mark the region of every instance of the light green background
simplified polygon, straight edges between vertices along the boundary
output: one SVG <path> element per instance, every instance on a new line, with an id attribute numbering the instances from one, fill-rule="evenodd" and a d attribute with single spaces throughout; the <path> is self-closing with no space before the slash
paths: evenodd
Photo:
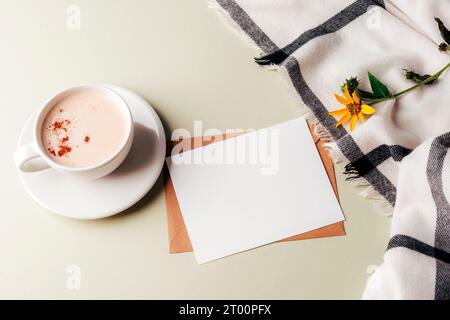
<path id="1" fill-rule="evenodd" d="M 390 220 L 376 213 L 369 202 L 357 196 L 358 189 L 351 186 L 338 174 L 339 190 L 347 220 L 347 237 L 304 241 L 270 245 L 201 266 L 197 265 L 192 254 L 169 255 L 164 197 L 161 178 L 146 199 L 125 214 L 95 222 L 72 221 L 52 214 L 41 208 L 27 195 L 19 180 L 12 160 L 20 130 L 35 107 L 53 93 L 68 86 L 81 83 L 106 82 L 124 86 L 142 95 L 155 107 L 169 132 L 180 127 L 192 130 L 194 120 L 202 120 L 205 128 L 262 128 L 300 115 L 298 102 L 277 72 L 261 69 L 251 59 L 260 53 L 240 39 L 203 0 L 94 0 L 0 0 L 0 70 L 1 112 L 0 141 L 2 148 L 0 163 L 0 298 L 252 298 L 294 299 L 313 298 L 360 298 L 368 276 L 367 267 L 380 264 L 388 238 Z M 66 26 L 68 4 L 78 5 L 81 9 L 81 31 L 69 31 Z M 68 290 L 66 268 L 70 265 L 81 266 L 81 290 Z"/>

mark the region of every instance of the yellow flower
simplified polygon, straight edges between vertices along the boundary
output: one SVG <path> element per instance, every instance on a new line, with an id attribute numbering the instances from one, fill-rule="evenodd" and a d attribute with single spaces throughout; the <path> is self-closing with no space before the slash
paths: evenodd
<path id="1" fill-rule="evenodd" d="M 344 93 L 345 97 L 340 96 L 336 93 L 335 96 L 338 102 L 346 106 L 346 107 L 335 111 L 329 112 L 329 115 L 336 116 L 342 116 L 342 117 L 335 126 L 338 127 L 344 124 L 350 120 L 350 131 L 353 131 L 356 125 L 358 118 L 363 122 L 365 122 L 365 118 L 364 115 L 370 115 L 376 112 L 376 109 L 368 105 L 362 105 L 358 96 L 355 91 L 351 96 L 347 86 L 345 86 Z"/>

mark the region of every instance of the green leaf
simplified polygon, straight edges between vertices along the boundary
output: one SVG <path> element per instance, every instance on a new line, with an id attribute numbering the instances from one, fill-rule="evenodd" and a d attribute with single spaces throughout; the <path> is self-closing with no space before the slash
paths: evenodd
<path id="1" fill-rule="evenodd" d="M 384 84 L 372 74 L 373 73 L 368 72 L 368 75 L 372 90 L 376 98 L 386 98 L 390 96 L 389 90 L 388 89 L 386 85 Z"/>
<path id="2" fill-rule="evenodd" d="M 435 17 L 435 21 L 436 21 L 439 27 L 440 32 L 442 37 L 447 44 L 450 45 L 450 31 L 449 31 L 441 20 L 441 19 Z"/>

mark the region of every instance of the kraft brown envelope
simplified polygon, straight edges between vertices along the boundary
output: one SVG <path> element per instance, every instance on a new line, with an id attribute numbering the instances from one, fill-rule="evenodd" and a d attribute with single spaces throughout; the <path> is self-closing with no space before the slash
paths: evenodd
<path id="1" fill-rule="evenodd" d="M 170 254 L 177 253 L 189 252 L 193 251 L 192 247 L 184 222 L 173 185 L 166 166 L 165 166 L 165 195 L 167 212 L 167 216 L 169 240 L 169 250 Z M 343 221 L 334 224 L 301 234 L 282 240 L 281 241 L 290 241 L 312 239 L 346 235 Z M 188 141 L 171 141 L 168 150 L 168 156 L 176 145 L 181 144 L 179 152 L 187 151 L 193 148 L 204 146 L 216 141 L 218 141 L 236 136 L 237 134 L 234 135 L 210 137 L 200 137 L 192 138 Z M 310 128 L 311 132 L 323 163 L 329 178 L 337 197 L 338 194 L 334 169 L 332 161 L 327 152 L 323 147 L 323 143 L 319 138 L 314 135 L 312 126 Z"/>

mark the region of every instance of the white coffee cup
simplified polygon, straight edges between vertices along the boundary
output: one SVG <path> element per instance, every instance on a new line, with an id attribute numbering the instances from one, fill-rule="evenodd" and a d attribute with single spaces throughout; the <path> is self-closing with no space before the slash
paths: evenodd
<path id="1" fill-rule="evenodd" d="M 106 176 L 120 166 L 127 156 L 132 146 L 134 131 L 133 119 L 129 107 L 124 99 L 111 88 L 101 85 L 82 85 L 64 90 L 46 102 L 37 113 L 33 127 L 33 142 L 18 149 L 15 153 L 15 163 L 18 169 L 23 172 L 36 172 L 42 170 L 42 168 L 35 168 L 27 166 L 31 161 L 39 158 L 43 160 L 47 168 L 52 168 L 65 175 L 76 178 L 87 179 L 97 179 Z M 98 94 L 107 95 L 114 103 L 122 115 L 124 120 L 126 131 L 124 140 L 121 146 L 118 146 L 117 151 L 109 158 L 91 166 L 85 167 L 67 167 L 56 162 L 49 157 L 43 145 L 41 131 L 46 116 L 56 103 L 65 97 L 81 91 L 92 91 Z"/>

